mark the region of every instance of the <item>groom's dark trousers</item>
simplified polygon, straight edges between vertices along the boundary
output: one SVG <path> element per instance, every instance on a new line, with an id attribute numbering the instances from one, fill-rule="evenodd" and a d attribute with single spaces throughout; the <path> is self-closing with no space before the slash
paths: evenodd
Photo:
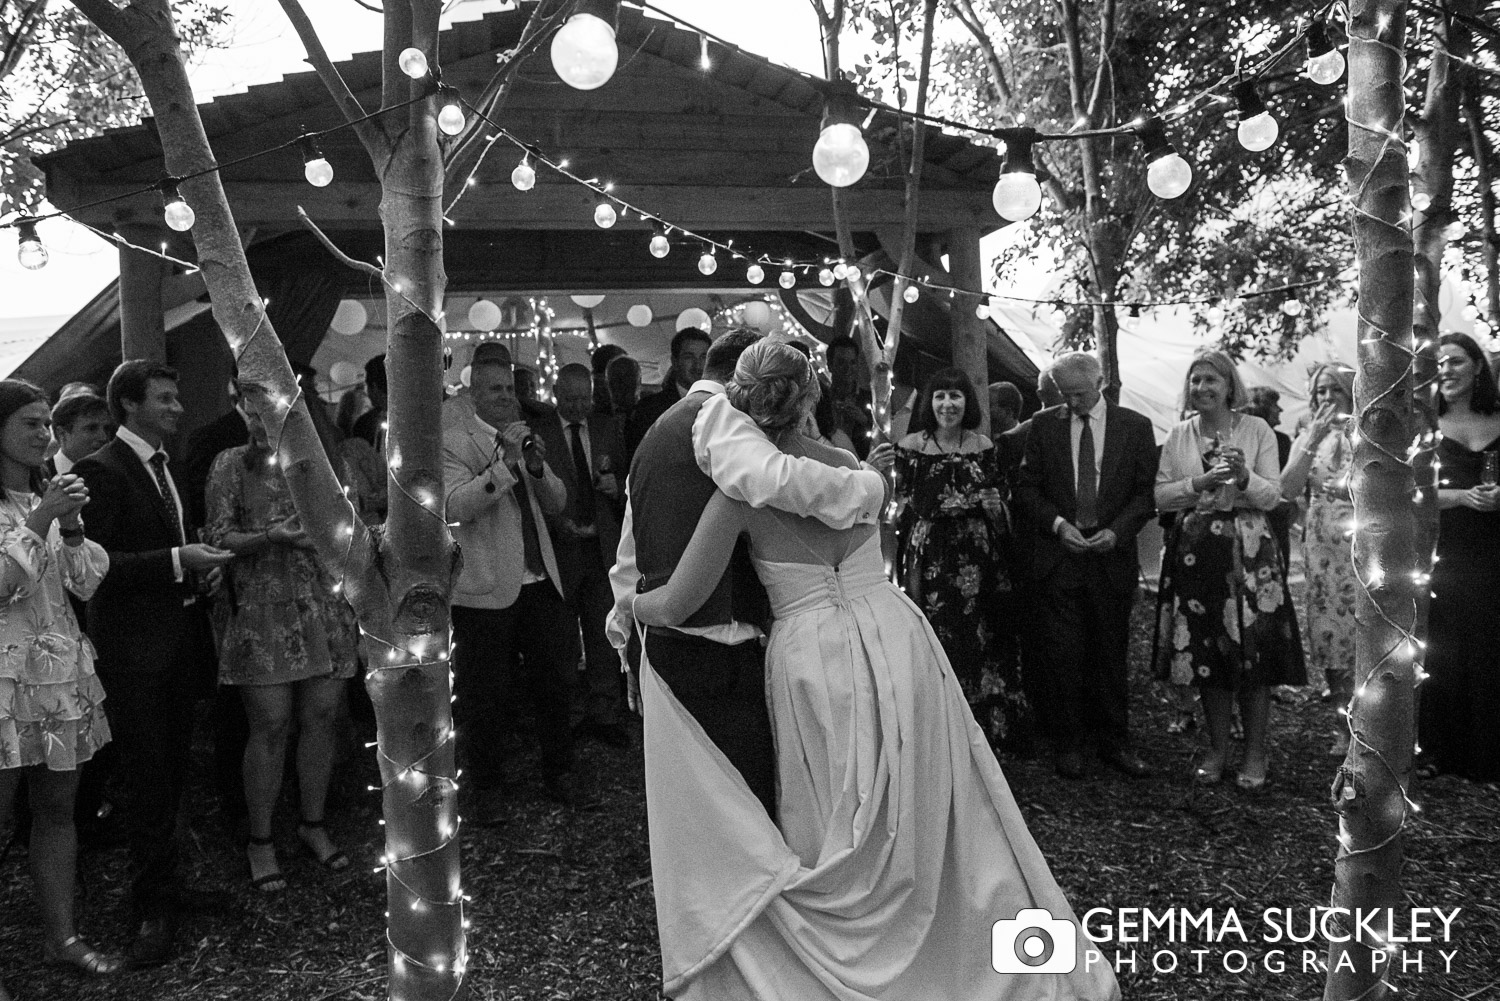
<path id="1" fill-rule="evenodd" d="M 734 765 L 774 820 L 777 816 L 775 804 L 775 758 L 764 686 L 764 652 L 759 640 L 731 646 L 667 629 L 653 628 L 647 632 L 647 653 L 650 666 L 703 728 L 706 734 Z"/>

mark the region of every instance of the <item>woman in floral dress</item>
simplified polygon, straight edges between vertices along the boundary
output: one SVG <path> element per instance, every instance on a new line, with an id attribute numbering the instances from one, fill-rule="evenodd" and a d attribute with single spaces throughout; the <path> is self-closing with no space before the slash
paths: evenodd
<path id="1" fill-rule="evenodd" d="M 1353 693 L 1357 584 L 1354 574 L 1348 530 L 1354 515 L 1348 480 L 1354 451 L 1347 435 L 1353 397 L 1354 371 L 1342 365 L 1329 364 L 1316 367 L 1309 380 L 1313 419 L 1295 442 L 1282 475 L 1282 495 L 1293 502 L 1306 493 L 1307 509 L 1304 533 L 1304 559 L 1309 590 L 1305 617 L 1308 631 L 1308 657 L 1313 682 L 1326 681 L 1335 710 L 1346 707 Z M 1341 758 L 1348 750 L 1349 732 L 1343 717 L 1335 714 L 1330 754 Z"/>
<path id="2" fill-rule="evenodd" d="M 44 959 L 94 976 L 115 973 L 123 964 L 91 948 L 75 931 L 74 900 L 77 843 L 73 812 L 80 766 L 111 739 L 102 706 L 104 692 L 94 670 L 94 647 L 81 631 L 67 593 L 87 601 L 106 574 L 110 562 L 104 548 L 87 538 L 79 515 L 89 496 L 83 479 L 70 473 L 44 480 L 43 465 L 51 438 L 50 408 L 42 389 L 16 379 L 0 381 L 0 582 L 0 830 L 6 830 L 20 781 L 26 779 L 33 816 L 29 856 L 40 906 Z M 0 1001 L 11 997 L 0 983 Z"/>
<path id="3" fill-rule="evenodd" d="M 307 850 L 328 869 L 343 870 L 350 862 L 324 831 L 324 809 L 334 750 L 334 718 L 343 686 L 356 671 L 357 637 L 351 608 L 335 590 L 336 582 L 318 560 L 297 516 L 290 492 L 268 443 L 264 423 L 241 402 L 240 412 L 249 430 L 251 443 L 224 451 L 216 458 L 207 484 L 208 541 L 237 553 L 225 583 L 228 612 L 220 649 L 220 683 L 239 687 L 250 725 L 242 772 L 249 815 L 248 859 L 252 885 L 266 893 L 285 889 L 272 837 L 272 817 L 279 795 L 287 739 L 294 717 L 298 725 L 297 760 L 301 813 L 298 835 Z"/>
<path id="4" fill-rule="evenodd" d="M 898 583 L 923 611 L 947 654 L 975 716 L 993 742 L 1008 739 L 1025 708 L 1014 664 L 1003 664 L 984 604 L 1011 588 L 1010 576 L 1003 562 L 1001 540 L 1007 529 L 1002 485 L 1004 481 L 996 449 L 989 439 L 975 430 L 982 416 L 971 381 L 960 369 L 950 368 L 935 373 L 919 398 L 911 424 L 913 430 L 898 443 L 895 492 L 902 535 L 897 560 Z"/>
<path id="5" fill-rule="evenodd" d="M 1219 351 L 1199 351 L 1191 362 L 1184 388 L 1185 403 L 1197 413 L 1173 427 L 1161 454 L 1155 494 L 1159 510 L 1177 515 L 1168 532 L 1158 627 L 1159 673 L 1177 684 L 1196 684 L 1205 709 L 1212 748 L 1193 774 L 1197 782 L 1209 784 L 1220 781 L 1229 751 L 1232 711 L 1237 696 L 1245 731 L 1245 757 L 1235 782 L 1250 791 L 1266 785 L 1268 770 L 1266 739 L 1271 687 L 1305 682 L 1300 640 L 1286 582 L 1285 569 L 1267 517 L 1281 497 L 1276 439 L 1262 419 L 1233 411 L 1247 396 L 1233 361 Z"/>

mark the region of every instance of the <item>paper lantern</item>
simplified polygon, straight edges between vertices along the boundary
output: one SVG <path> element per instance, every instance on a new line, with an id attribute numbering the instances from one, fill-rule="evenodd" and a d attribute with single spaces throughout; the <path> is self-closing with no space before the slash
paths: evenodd
<path id="1" fill-rule="evenodd" d="M 492 331 L 501 325 L 502 312 L 499 306 L 490 300 L 481 298 L 471 305 L 468 311 L 468 318 L 470 326 L 477 330 L 486 331 Z"/>
<path id="2" fill-rule="evenodd" d="M 699 307 L 690 307 L 679 314 L 674 328 L 679 331 L 689 328 L 694 328 L 707 331 L 711 328 L 711 319 L 708 313 Z"/>
<path id="3" fill-rule="evenodd" d="M 573 295 L 569 297 L 575 304 L 583 308 L 588 309 L 596 307 L 605 300 L 605 295 Z"/>
<path id="4" fill-rule="evenodd" d="M 362 332 L 367 324 L 368 316 L 365 306 L 357 300 L 342 300 L 338 306 L 330 325 L 334 331 L 343 335 L 350 336 L 356 335 Z"/>
<path id="5" fill-rule="evenodd" d="M 633 327 L 646 327 L 653 321 L 653 312 L 649 306 L 642 304 L 637 304 L 630 307 L 627 312 L 627 320 Z"/>

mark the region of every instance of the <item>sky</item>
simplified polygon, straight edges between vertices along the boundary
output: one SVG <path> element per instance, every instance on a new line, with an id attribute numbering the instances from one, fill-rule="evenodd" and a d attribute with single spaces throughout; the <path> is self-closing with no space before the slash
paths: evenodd
<path id="1" fill-rule="evenodd" d="M 0 230 L 0 371 L 7 374 L 29 354 L 40 335 L 54 329 L 91 299 L 119 274 L 116 248 L 64 219 L 44 221 L 38 231 L 51 256 L 48 266 L 32 273 L 17 264 L 15 229 Z M 653 5 L 696 27 L 800 70 L 821 74 L 822 62 L 817 20 L 808 0 L 652 0 Z M 302 46 L 277 3 L 266 0 L 223 0 L 231 15 L 231 37 L 227 47 L 208 53 L 191 68 L 190 76 L 199 102 L 304 69 Z M 350 0 L 304 0 L 304 7 L 333 59 L 380 48 L 381 16 Z M 472 19 L 509 5 L 509 0 L 461 0 L 450 4 L 449 19 Z"/>

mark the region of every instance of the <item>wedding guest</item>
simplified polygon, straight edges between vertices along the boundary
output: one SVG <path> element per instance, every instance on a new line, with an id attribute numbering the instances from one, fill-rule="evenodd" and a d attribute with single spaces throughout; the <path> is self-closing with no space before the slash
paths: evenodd
<path id="1" fill-rule="evenodd" d="M 447 516 L 465 556 L 453 597 L 455 714 L 459 750 L 476 796 L 465 817 L 483 827 L 504 822 L 506 772 L 511 750 L 505 732 L 514 726 L 520 689 L 526 692 L 535 706 L 545 795 L 564 806 L 574 803 L 571 694 L 579 656 L 579 626 L 564 598 L 564 588 L 546 518 L 561 515 L 567 502 L 567 490 L 547 459 L 547 446 L 522 419 L 511 368 L 494 353 L 477 353 L 471 369 L 469 414 L 444 430 L 444 466 Z"/>
<path id="2" fill-rule="evenodd" d="M 94 648 L 82 633 L 67 594 L 87 600 L 110 568 L 105 548 L 86 537 L 80 513 L 89 496 L 83 478 L 68 472 L 45 480 L 42 467 L 50 440 L 51 416 L 45 392 L 27 382 L 0 380 L 0 588 L 0 641 L 12 654 L 0 660 L 0 831 L 9 827 L 11 805 L 24 778 L 32 812 L 29 858 L 41 912 L 44 957 L 49 964 L 65 965 L 85 975 L 101 976 L 118 972 L 123 963 L 98 951 L 77 934 L 74 909 L 77 845 L 73 808 L 80 768 L 111 739 L 103 707 L 105 692 L 94 670 Z M 9 997 L 1 983 L 0 997 Z"/>
<path id="3" fill-rule="evenodd" d="M 1353 402 L 1354 371 L 1338 364 L 1323 364 L 1311 372 L 1309 397 L 1313 410 L 1312 422 L 1291 447 L 1290 457 L 1282 473 L 1282 494 L 1284 501 L 1306 497 L 1307 507 L 1303 541 L 1304 565 L 1309 588 L 1305 615 L 1308 635 L 1307 659 L 1314 684 L 1326 683 L 1335 710 L 1344 710 L 1352 696 L 1355 650 L 1357 582 L 1353 566 L 1349 531 L 1354 513 L 1349 484 L 1354 450 L 1348 436 Z M 1348 749 L 1349 731 L 1342 715 L 1333 716 L 1330 755 L 1343 757 Z"/>
<path id="4" fill-rule="evenodd" d="M 1436 563 L 1432 571 L 1432 598 L 1425 666 L 1428 677 L 1419 690 L 1418 774 L 1427 777 L 1447 772 L 1478 781 L 1500 780 L 1500 745 L 1495 736 L 1495 721 L 1500 718 L 1500 679 L 1495 656 L 1500 619 L 1500 488 L 1495 485 L 1496 464 L 1500 461 L 1500 395 L 1483 351 L 1472 338 L 1459 332 L 1441 335 L 1438 358 L 1439 402 L 1440 524 Z"/>
<path id="5" fill-rule="evenodd" d="M 848 335 L 838 335 L 831 339 L 826 350 L 826 359 L 833 391 L 833 402 L 837 426 L 854 443 L 856 455 L 862 460 L 867 456 L 872 444 L 873 420 L 873 402 L 870 388 L 864 378 L 865 369 L 858 341 Z"/>
<path id="6" fill-rule="evenodd" d="M 1276 440 L 1279 469 L 1285 470 L 1292 446 L 1292 438 L 1277 428 L 1281 419 L 1280 394 L 1275 388 L 1264 386 L 1254 386 L 1247 389 L 1248 401 L 1238 408 L 1241 412 L 1260 417 L 1272 430 Z M 1296 510 L 1294 503 L 1284 498 L 1268 516 L 1285 565 L 1290 565 L 1290 529 Z"/>
<path id="7" fill-rule="evenodd" d="M 605 634 L 605 619 L 614 604 L 608 573 L 618 549 L 624 502 L 621 486 L 628 470 L 617 424 L 612 417 L 593 414 L 592 375 L 586 366 L 570 363 L 559 370 L 555 387 L 556 414 L 528 422 L 554 460 L 549 464 L 564 486 L 568 498 L 563 510 L 547 519 L 566 600 L 581 626 L 586 667 L 581 677 L 580 719 L 574 729 L 574 738 L 590 738 L 617 748 L 628 746 L 627 715 L 618 658 Z"/>
<path id="8" fill-rule="evenodd" d="M 325 808 L 334 752 L 334 719 L 343 686 L 357 667 L 357 638 L 352 609 L 335 590 L 336 582 L 319 561 L 298 517 L 289 487 L 276 460 L 262 419 L 241 400 L 236 406 L 248 430 L 249 443 L 223 451 L 214 462 L 207 486 L 207 540 L 236 554 L 225 575 L 229 614 L 220 645 L 219 682 L 238 690 L 250 726 L 241 764 L 249 827 L 246 852 L 251 886 L 265 893 L 286 889 L 272 837 L 272 819 L 279 798 L 289 731 L 297 727 L 296 768 L 301 816 L 296 832 L 309 853 L 332 872 L 347 868 L 350 859 L 332 843 L 325 827 Z"/>
<path id="9" fill-rule="evenodd" d="M 693 384 L 702 378 L 705 359 L 712 342 L 708 332 L 688 326 L 677 333 L 672 339 L 670 348 L 671 368 L 659 392 L 643 397 L 638 403 L 625 427 L 624 436 L 627 452 L 633 456 L 646 432 L 657 419 L 688 393 Z"/>
<path id="10" fill-rule="evenodd" d="M 539 402 L 539 385 L 536 371 L 526 366 L 516 365 L 513 369 L 517 399 L 521 402 L 534 404 Z"/>
<path id="11" fill-rule="evenodd" d="M 833 404 L 831 384 L 827 378 L 819 376 L 820 396 L 813 412 L 809 417 L 808 425 L 803 430 L 804 434 L 829 446 L 853 453 L 854 445 L 845 432 L 839 428 Z"/>
<path id="12" fill-rule="evenodd" d="M 155 362 L 129 359 L 115 369 L 106 396 L 118 427 L 114 439 L 74 467 L 88 485 L 89 501 L 82 514 L 90 535 L 108 552 L 111 570 L 88 603 L 88 633 L 98 648 L 100 677 L 109 693 L 111 727 L 118 751 L 124 816 L 130 839 L 131 904 L 139 924 L 129 952 L 133 966 L 158 965 L 171 957 L 181 913 L 206 903 L 204 896 L 185 887 L 179 867 L 176 833 L 191 744 L 194 699 L 212 689 L 213 643 L 200 592 L 214 589 L 232 553 L 187 540 L 183 506 L 162 443 L 176 433 L 182 414 L 175 370 Z"/>
<path id="13" fill-rule="evenodd" d="M 388 395 L 388 385 L 385 364 L 386 356 L 382 354 L 369 359 L 364 366 L 365 377 L 364 386 L 371 408 L 355 420 L 352 431 L 353 435 L 363 438 L 380 454 L 384 454 L 386 410 Z"/>
<path id="14" fill-rule="evenodd" d="M 77 462 L 105 445 L 114 431 L 106 400 L 92 394 L 79 392 L 63 398 L 51 410 L 53 432 L 59 448 L 47 462 L 50 475 L 70 472 Z"/>
<path id="15" fill-rule="evenodd" d="M 1085 777 L 1084 749 L 1091 743 L 1107 766 L 1134 779 L 1148 776 L 1151 769 L 1133 749 L 1129 723 L 1128 649 L 1130 613 L 1140 581 L 1135 538 L 1152 514 L 1151 483 L 1155 468 L 1154 435 L 1148 418 L 1103 397 L 1103 371 L 1095 356 L 1075 351 L 1056 360 L 1048 375 L 1064 405 L 1034 414 L 1028 431 L 1017 496 L 1032 531 L 1031 578 L 1037 588 L 1045 648 L 1038 658 L 1048 679 L 1042 685 L 1043 716 L 1057 750 L 1056 773 L 1067 779 Z"/>
<path id="16" fill-rule="evenodd" d="M 897 561 L 898 583 L 924 613 L 947 654 L 977 721 L 993 743 L 1007 739 L 1023 708 L 1019 680 L 1001 660 L 984 606 L 998 594 L 1012 589 L 1009 568 L 1003 564 L 1002 539 L 1007 529 L 1001 473 L 992 441 L 977 431 L 982 415 L 972 383 L 960 368 L 945 368 L 934 374 L 922 391 L 913 414 L 912 429 L 897 445 L 894 495 L 906 511 Z"/>
<path id="17" fill-rule="evenodd" d="M 1247 397 L 1234 362 L 1221 351 L 1203 350 L 1195 354 L 1185 377 L 1184 400 L 1196 413 L 1174 426 L 1162 451 L 1154 489 L 1158 508 L 1178 515 L 1169 530 L 1162 572 L 1161 634 L 1171 639 L 1163 645 L 1157 669 L 1177 685 L 1197 685 L 1206 711 L 1211 749 L 1193 773 L 1199 784 L 1213 784 L 1221 780 L 1229 752 L 1232 709 L 1237 697 L 1245 732 L 1245 756 L 1235 781 L 1244 790 L 1260 790 L 1268 782 L 1267 730 L 1271 687 L 1305 683 L 1304 663 L 1283 564 L 1267 516 L 1282 497 L 1275 438 L 1263 419 L 1234 411 Z"/>
<path id="18" fill-rule="evenodd" d="M 628 355 L 621 355 L 610 362 L 603 376 L 595 376 L 595 381 L 604 383 L 610 406 L 610 413 L 621 426 L 629 421 L 640 398 L 640 364 Z M 597 401 L 599 393 L 596 387 L 595 394 Z"/>
<path id="19" fill-rule="evenodd" d="M 991 436 L 997 437 L 1014 428 L 1018 425 L 1024 402 L 1019 390 L 1013 383 L 1006 381 L 997 381 L 989 385 L 990 425 Z"/>
<path id="20" fill-rule="evenodd" d="M 607 371 L 611 362 L 620 357 L 628 357 L 626 350 L 619 345 L 603 344 L 595 348 L 590 355 L 590 368 L 594 387 L 593 410 L 600 416 L 610 416 L 617 415 L 615 404 L 607 380 Z"/>

